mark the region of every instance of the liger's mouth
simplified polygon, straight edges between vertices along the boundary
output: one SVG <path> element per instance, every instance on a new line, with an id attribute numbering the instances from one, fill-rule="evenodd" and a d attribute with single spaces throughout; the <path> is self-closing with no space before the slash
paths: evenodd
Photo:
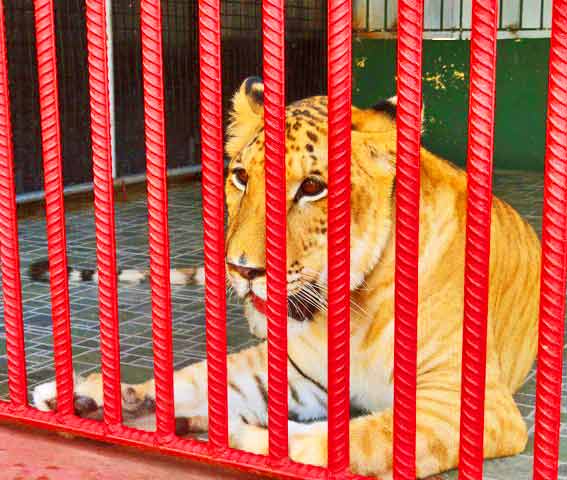
<path id="1" fill-rule="evenodd" d="M 314 316 L 321 308 L 318 304 L 318 302 L 312 300 L 315 295 L 319 296 L 319 289 L 314 285 L 310 284 L 310 285 L 303 287 L 298 291 L 288 296 L 288 316 L 293 318 L 298 321 L 305 321 L 312 320 Z M 250 292 L 247 296 L 251 301 L 257 311 L 262 314 L 266 315 L 266 301 L 252 292 Z"/>

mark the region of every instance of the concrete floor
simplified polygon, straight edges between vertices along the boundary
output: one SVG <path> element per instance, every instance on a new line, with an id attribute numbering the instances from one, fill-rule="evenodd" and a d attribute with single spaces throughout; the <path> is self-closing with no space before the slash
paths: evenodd
<path id="1" fill-rule="evenodd" d="M 148 378 L 152 373 L 151 326 L 151 305 L 148 285 L 120 287 L 119 296 L 122 374 L 123 381 L 134 382 Z M 48 285 L 32 283 L 24 276 L 23 292 L 27 359 L 30 391 L 37 384 L 53 378 L 50 296 Z M 202 259 L 202 228 L 200 184 L 191 184 L 170 188 L 171 264 L 177 266 L 200 263 Z M 172 295 L 175 368 L 179 368 L 205 358 L 205 341 L 203 291 L 201 287 L 173 287 Z M 75 369 L 83 373 L 100 370 L 97 289 L 95 285 L 71 285 L 70 295 L 72 316 L 73 358 Z M 145 267 L 149 262 L 147 247 L 147 211 L 144 197 L 118 205 L 116 214 L 118 253 L 119 265 L 124 268 Z M 494 189 L 496 194 L 511 204 L 540 232 L 543 182 L 541 174 L 508 174 L 495 174 Z M 535 379 L 533 370 L 525 385 L 516 396 L 516 400 L 530 428 L 530 442 L 524 454 L 508 459 L 486 461 L 485 478 L 522 480 L 531 478 L 535 392 Z M 95 244 L 93 211 L 88 209 L 69 212 L 67 219 L 68 249 L 70 265 L 92 267 L 95 263 Z M 45 220 L 41 219 L 24 219 L 20 223 L 20 238 L 22 270 L 27 271 L 28 263 L 46 257 Z M 228 341 L 231 352 L 255 343 L 250 336 L 237 299 L 229 299 L 228 312 Z M 7 378 L 3 327 L 0 323 L 0 397 L 7 394 Z M 567 443 L 563 442 L 561 453 L 560 478 L 567 480 Z M 562 432 L 567 437 L 567 410 L 564 409 Z M 451 473 L 444 478 L 454 478 L 457 474 Z"/>
<path id="2" fill-rule="evenodd" d="M 177 458 L 144 452 L 131 448 L 126 448 L 79 438 L 63 437 L 59 435 L 11 425 L 0 425 L 0 480 L 156 480 L 160 479 L 177 480 L 229 480 L 250 479 L 251 475 L 221 469 Z"/>

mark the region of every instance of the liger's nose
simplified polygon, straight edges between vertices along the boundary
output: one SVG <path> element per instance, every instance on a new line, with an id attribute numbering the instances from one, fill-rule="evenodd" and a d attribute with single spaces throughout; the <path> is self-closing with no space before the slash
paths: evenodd
<path id="1" fill-rule="evenodd" d="M 265 274 L 265 269 L 261 268 L 250 267 L 246 267 L 239 265 L 228 263 L 228 268 L 236 272 L 245 279 L 250 281 Z"/>

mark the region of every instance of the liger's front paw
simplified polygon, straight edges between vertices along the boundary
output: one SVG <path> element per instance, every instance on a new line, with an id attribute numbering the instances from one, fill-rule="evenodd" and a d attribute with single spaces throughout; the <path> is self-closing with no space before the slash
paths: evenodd
<path id="1" fill-rule="evenodd" d="M 74 374 L 74 413 L 80 417 L 102 419 L 104 401 L 103 400 L 103 381 L 101 373 L 93 373 L 86 377 Z M 135 387 L 130 385 L 121 385 L 122 409 L 125 420 L 143 417 L 152 413 L 155 409 L 155 403 L 154 398 L 140 391 Z M 42 411 L 53 411 L 57 409 L 57 399 L 56 382 L 52 381 L 38 386 L 33 390 L 33 403 L 36 408 Z"/>
<path id="2" fill-rule="evenodd" d="M 76 415 L 87 418 L 102 418 L 102 382 L 99 374 L 92 374 L 85 378 L 78 375 L 74 374 L 74 409 Z M 40 385 L 35 388 L 33 392 L 33 404 L 39 411 L 53 411 L 57 410 L 57 395 L 56 382 L 52 381 Z"/>

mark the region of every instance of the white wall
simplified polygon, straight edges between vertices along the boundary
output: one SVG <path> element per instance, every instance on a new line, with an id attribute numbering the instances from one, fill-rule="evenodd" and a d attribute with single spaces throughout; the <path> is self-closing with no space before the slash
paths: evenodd
<path id="1" fill-rule="evenodd" d="M 551 25 L 551 14 L 552 0 L 500 0 L 499 38 L 540 37 L 549 37 Z M 470 38 L 472 0 L 425 0 L 424 9 L 424 38 Z M 397 23 L 397 0 L 353 0 L 353 21 L 355 30 L 359 32 L 384 32 L 386 36 L 395 32 Z"/>

